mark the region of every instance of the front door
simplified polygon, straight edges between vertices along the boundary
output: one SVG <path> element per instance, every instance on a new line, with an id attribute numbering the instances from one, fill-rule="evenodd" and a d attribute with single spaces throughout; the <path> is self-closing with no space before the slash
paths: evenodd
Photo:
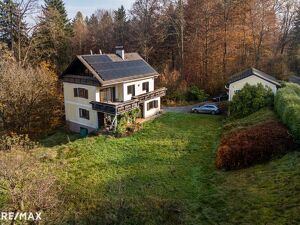
<path id="1" fill-rule="evenodd" d="M 141 118 L 145 118 L 144 104 L 146 103 L 141 104 L 139 105 L 140 109 L 140 114 Z"/>
<path id="2" fill-rule="evenodd" d="M 104 115 L 104 113 L 98 112 L 98 128 L 100 129 L 104 127 L 105 123 L 104 118 L 105 120 Z"/>

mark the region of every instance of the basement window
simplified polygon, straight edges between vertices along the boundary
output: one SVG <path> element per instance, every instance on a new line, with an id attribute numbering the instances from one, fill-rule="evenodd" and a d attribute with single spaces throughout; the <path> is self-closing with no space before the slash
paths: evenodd
<path id="1" fill-rule="evenodd" d="M 79 109 L 79 114 L 80 118 L 81 118 L 89 120 L 90 118 L 89 111 L 84 109 L 79 108 L 81 109 Z"/>

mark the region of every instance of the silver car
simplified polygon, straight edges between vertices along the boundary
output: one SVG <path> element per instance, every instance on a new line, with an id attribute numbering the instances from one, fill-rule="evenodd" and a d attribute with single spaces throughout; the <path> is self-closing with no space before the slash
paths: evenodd
<path id="1" fill-rule="evenodd" d="M 192 108 L 192 112 L 194 113 L 198 113 L 209 114 L 215 115 L 220 113 L 220 109 L 214 104 L 206 104 L 204 105 Z"/>

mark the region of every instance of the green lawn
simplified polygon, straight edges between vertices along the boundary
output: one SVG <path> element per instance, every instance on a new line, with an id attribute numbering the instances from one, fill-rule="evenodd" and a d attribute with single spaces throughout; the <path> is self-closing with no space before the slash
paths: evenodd
<path id="1" fill-rule="evenodd" d="M 49 151 L 57 151 L 57 159 L 65 166 L 58 174 L 62 183 L 64 200 L 61 210 L 62 218 L 69 224 L 139 224 L 159 225 L 194 224 L 300 224 L 300 153 L 296 152 L 291 153 L 280 159 L 276 159 L 270 163 L 253 167 L 249 169 L 231 172 L 216 171 L 214 164 L 214 156 L 221 137 L 223 117 L 200 115 L 168 113 L 153 122 L 147 123 L 142 131 L 130 137 L 118 139 L 103 136 L 80 139 L 68 144 L 52 147 Z M 54 141 L 50 137 L 43 143 L 51 147 Z"/>

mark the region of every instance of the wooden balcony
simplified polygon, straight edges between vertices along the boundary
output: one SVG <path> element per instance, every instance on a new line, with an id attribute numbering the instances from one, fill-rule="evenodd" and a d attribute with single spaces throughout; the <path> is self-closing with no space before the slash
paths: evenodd
<path id="1" fill-rule="evenodd" d="M 120 115 L 133 110 L 134 109 L 138 108 L 140 104 L 144 103 L 145 101 L 164 96 L 166 95 L 166 88 L 163 88 L 150 92 L 137 96 L 133 97 L 133 99 L 125 102 L 110 102 L 112 103 L 94 102 L 96 101 L 91 102 L 93 110 L 104 113 L 112 115 Z"/>
<path id="2" fill-rule="evenodd" d="M 113 115 L 120 115 L 133 110 L 134 109 L 139 107 L 139 103 L 138 100 L 131 100 L 129 101 L 117 103 L 109 103 L 95 102 L 91 102 L 93 110 L 95 110 L 99 112 L 105 113 Z"/>
<path id="3" fill-rule="evenodd" d="M 63 77 L 63 81 L 68 83 L 79 84 L 94 86 L 99 87 L 100 85 L 99 81 L 96 78 L 87 76 L 71 75 L 66 75 Z"/>
<path id="4" fill-rule="evenodd" d="M 141 103 L 145 103 L 144 102 L 155 98 L 162 97 L 166 95 L 167 88 L 159 88 L 161 89 L 157 89 L 151 92 L 146 93 L 141 95 L 135 96 L 132 98 L 138 100 L 140 104 Z"/>

